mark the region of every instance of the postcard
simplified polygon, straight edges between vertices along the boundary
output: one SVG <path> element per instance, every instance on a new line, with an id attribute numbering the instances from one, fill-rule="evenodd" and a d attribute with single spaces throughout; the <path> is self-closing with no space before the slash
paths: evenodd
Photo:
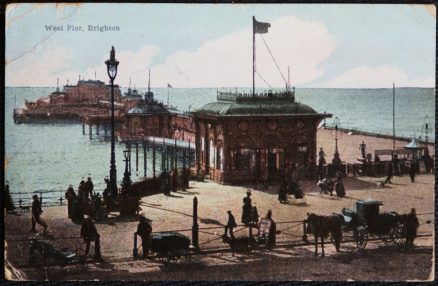
<path id="1" fill-rule="evenodd" d="M 169 281 L 434 281 L 434 265 L 435 103 L 436 9 L 434 5 L 390 4 L 162 4 L 154 3 L 18 4 L 6 5 L 5 94 L 4 215 L 5 230 L 5 271 L 7 280 L 78 280 Z"/>

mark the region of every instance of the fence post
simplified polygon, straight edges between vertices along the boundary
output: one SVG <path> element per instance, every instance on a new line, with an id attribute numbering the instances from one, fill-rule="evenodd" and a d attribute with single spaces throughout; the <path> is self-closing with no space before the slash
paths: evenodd
<path id="1" fill-rule="evenodd" d="M 196 196 L 195 196 L 193 200 L 193 216 L 192 235 L 192 244 L 197 252 L 199 252 L 199 240 L 198 242 L 199 234 L 198 216 L 197 214 L 198 200 Z"/>

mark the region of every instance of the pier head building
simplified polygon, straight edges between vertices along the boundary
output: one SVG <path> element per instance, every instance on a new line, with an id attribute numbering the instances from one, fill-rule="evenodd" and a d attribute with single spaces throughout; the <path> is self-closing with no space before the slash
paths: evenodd
<path id="1" fill-rule="evenodd" d="M 329 114 L 320 114 L 307 105 L 296 102 L 293 89 L 280 92 L 269 92 L 260 94 L 244 93 L 226 93 L 218 92 L 216 102 L 209 103 L 193 113 L 195 122 L 197 165 L 198 171 L 216 181 L 226 183 L 264 181 L 278 178 L 287 174 L 302 177 L 311 177 L 315 171 L 317 151 L 316 140 L 317 127 L 323 118 L 332 116 Z"/>

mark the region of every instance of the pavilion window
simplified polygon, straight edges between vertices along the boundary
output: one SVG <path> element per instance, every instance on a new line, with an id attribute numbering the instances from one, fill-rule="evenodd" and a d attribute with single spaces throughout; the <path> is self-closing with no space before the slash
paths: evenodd
<path id="1" fill-rule="evenodd" d="M 209 152 L 209 166 L 213 168 L 215 167 L 215 153 L 216 149 L 214 145 L 213 146 L 213 142 L 211 139 L 209 143 L 210 144 L 209 147 L 210 145 Z"/>
<path id="2" fill-rule="evenodd" d="M 220 148 L 216 148 L 216 169 L 224 170 L 223 169 L 223 148 L 218 147 Z"/>

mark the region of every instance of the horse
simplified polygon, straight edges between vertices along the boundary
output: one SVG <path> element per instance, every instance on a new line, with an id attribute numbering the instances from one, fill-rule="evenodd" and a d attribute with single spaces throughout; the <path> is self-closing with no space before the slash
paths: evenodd
<path id="1" fill-rule="evenodd" d="M 318 253 L 318 237 L 321 237 L 322 257 L 326 256 L 325 255 L 324 250 L 324 238 L 327 238 L 329 234 L 331 234 L 336 248 L 336 251 L 339 252 L 342 238 L 342 225 L 344 221 L 342 215 L 338 215 L 324 216 L 318 215 L 311 213 L 307 213 L 308 217 L 306 221 L 307 221 L 307 227 L 306 232 L 314 235 L 315 241 L 315 257 Z"/>

